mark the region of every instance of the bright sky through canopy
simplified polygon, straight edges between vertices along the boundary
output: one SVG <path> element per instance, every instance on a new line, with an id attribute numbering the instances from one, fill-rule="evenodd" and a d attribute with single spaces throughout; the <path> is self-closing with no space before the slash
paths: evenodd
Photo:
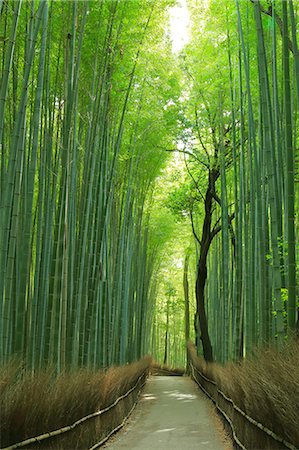
<path id="1" fill-rule="evenodd" d="M 189 32 L 188 28 L 189 24 L 189 13 L 187 5 L 186 0 L 179 0 L 176 6 L 172 7 L 170 10 L 170 36 L 172 43 L 172 51 L 175 53 L 181 51 L 184 46 L 188 43 L 189 39 Z"/>

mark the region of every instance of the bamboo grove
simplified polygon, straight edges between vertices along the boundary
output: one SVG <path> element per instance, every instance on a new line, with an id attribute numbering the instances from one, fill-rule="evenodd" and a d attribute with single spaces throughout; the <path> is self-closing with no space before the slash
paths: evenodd
<path id="1" fill-rule="evenodd" d="M 56 366 L 58 373 L 66 367 L 88 366 L 92 368 L 135 360 L 147 352 L 154 290 L 150 283 L 156 249 L 151 245 L 148 231 L 149 199 L 153 180 L 166 157 L 154 147 L 163 136 L 156 123 L 169 130 L 173 120 L 159 105 L 167 95 L 171 61 L 164 61 L 160 54 L 158 69 L 156 53 L 166 45 L 164 2 L 158 10 L 153 2 L 139 1 L 62 2 L 60 1 L 1 1 L 1 57 L 0 132 L 1 151 L 0 296 L 1 362 L 5 362 L 13 355 L 21 356 L 33 370 L 50 363 Z"/>
<path id="2" fill-rule="evenodd" d="M 171 210 L 190 217 L 197 249 L 196 316 L 199 349 L 202 340 L 204 358 L 223 362 L 248 355 L 255 347 L 276 343 L 279 347 L 284 340 L 295 332 L 298 318 L 298 253 L 295 236 L 298 232 L 298 179 L 298 127 L 299 59 L 297 38 L 298 20 L 298 3 L 289 1 L 260 2 L 256 1 L 212 2 L 198 13 L 198 5 L 192 3 L 193 39 L 187 48 L 182 62 L 186 77 L 191 85 L 185 116 L 181 121 L 181 138 L 184 144 L 185 162 L 188 173 L 185 184 L 169 197 Z M 206 21 L 200 20 L 206 13 Z"/>
<path id="3" fill-rule="evenodd" d="M 186 338 L 194 338 L 207 360 L 225 361 L 246 356 L 256 347 L 275 342 L 278 346 L 295 331 L 298 320 L 298 186 L 298 165 L 299 59 L 297 36 L 299 3 L 291 0 L 254 1 L 248 0 L 187 0 L 190 16 L 190 42 L 177 54 L 171 50 L 169 34 L 169 13 L 176 2 L 172 0 L 89 0 L 68 2 L 51 0 L 1 0 L 0 5 L 0 147 L 0 362 L 5 363 L 15 354 L 34 370 L 52 363 L 59 373 L 68 367 L 103 367 L 132 361 L 151 351 L 161 362 L 184 363 Z"/>

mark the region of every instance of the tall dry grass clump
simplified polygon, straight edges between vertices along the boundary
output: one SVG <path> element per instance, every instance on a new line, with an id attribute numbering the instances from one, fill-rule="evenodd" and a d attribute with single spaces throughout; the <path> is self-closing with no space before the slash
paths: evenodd
<path id="1" fill-rule="evenodd" d="M 118 397 L 126 392 L 135 385 L 140 377 L 144 372 L 148 373 L 151 363 L 151 357 L 147 356 L 141 360 L 126 366 L 117 366 L 109 368 L 105 374 L 103 386 L 102 391 L 102 397 L 101 399 L 102 403 L 101 407 L 107 407 L 110 403 L 115 401 Z"/>
<path id="2" fill-rule="evenodd" d="M 97 420 L 95 433 L 98 437 L 98 441 L 102 440 L 111 433 L 114 429 L 120 425 L 125 417 L 127 417 L 131 410 L 137 400 L 139 391 L 149 372 L 149 369 L 152 361 L 150 357 L 146 357 L 139 361 L 125 366 L 117 366 L 109 368 L 105 375 L 103 385 L 101 401 L 101 409 L 105 408 L 132 389 L 130 394 L 122 400 L 117 403 L 113 408 L 103 415 Z M 136 385 L 138 387 L 133 390 Z"/>
<path id="3" fill-rule="evenodd" d="M 104 375 L 103 371 L 94 373 L 86 369 L 82 369 L 75 373 L 63 373 L 57 379 L 54 370 L 50 369 L 37 372 L 33 375 L 16 365 L 14 371 L 11 365 L 6 372 L 5 367 L 0 372 L 1 382 L 0 408 L 1 414 L 0 437 L 1 447 L 6 446 L 71 424 L 80 418 L 95 411 L 95 409 L 100 402 Z"/>
<path id="4" fill-rule="evenodd" d="M 272 348 L 258 349 L 254 355 L 238 364 L 231 363 L 223 367 L 217 364 L 208 364 L 201 358 L 197 357 L 195 348 L 189 344 L 189 351 L 193 365 L 208 378 L 216 382 L 217 387 L 248 415 L 272 431 L 277 435 L 299 448 L 299 425 L 298 416 L 299 394 L 299 341 L 295 339 L 286 343 L 281 351 Z M 244 422 L 239 428 L 243 428 L 245 439 L 253 445 L 255 433 L 261 443 L 261 432 L 249 423 L 248 430 L 244 430 Z M 203 381 L 207 390 L 213 398 L 217 394 L 212 385 Z M 270 448 L 257 441 L 252 448 Z M 234 412 L 234 420 L 245 422 L 241 417 Z M 218 393 L 217 399 L 220 405 L 225 403 Z"/>
<path id="5" fill-rule="evenodd" d="M 14 362 L 0 369 L 0 410 L 1 414 L 0 435 L 0 446 L 4 447 L 72 424 L 79 419 L 108 406 L 134 386 L 141 375 L 148 372 L 151 360 L 147 357 L 140 361 L 123 367 L 114 367 L 104 371 L 93 372 L 87 369 L 81 369 L 76 372 L 66 372 L 57 377 L 52 369 L 43 370 L 33 374 L 26 371 L 21 364 Z M 39 447 L 35 444 L 29 448 L 56 449 L 66 449 L 87 448 L 95 443 L 97 436 L 101 439 L 107 433 L 111 431 L 111 420 L 103 415 L 89 421 L 62 435 L 42 442 Z M 113 408 L 110 418 L 113 417 L 113 427 L 122 422 L 124 415 L 132 404 L 132 398 L 129 396 L 122 401 L 117 409 Z"/>

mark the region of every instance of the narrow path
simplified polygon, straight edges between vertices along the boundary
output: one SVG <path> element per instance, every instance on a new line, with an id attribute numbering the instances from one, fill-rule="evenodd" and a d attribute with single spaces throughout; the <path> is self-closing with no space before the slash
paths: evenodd
<path id="1" fill-rule="evenodd" d="M 116 450 L 124 449 L 129 450 L 195 450 L 224 450 L 225 446 L 217 432 L 208 402 L 192 380 L 187 377 L 158 376 L 149 378 L 141 399 L 128 423 L 122 431 L 115 435 L 111 442 L 106 444 L 105 449 Z"/>

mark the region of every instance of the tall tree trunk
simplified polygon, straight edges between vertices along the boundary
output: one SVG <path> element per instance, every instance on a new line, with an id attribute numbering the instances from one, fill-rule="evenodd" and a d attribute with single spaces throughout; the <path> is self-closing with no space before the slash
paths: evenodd
<path id="1" fill-rule="evenodd" d="M 215 167 L 209 170 L 209 179 L 205 199 L 205 214 L 200 245 L 200 253 L 197 270 L 196 287 L 195 293 L 196 295 L 197 315 L 199 320 L 200 332 L 200 339 L 202 343 L 204 357 L 206 361 L 213 362 L 213 351 L 208 329 L 208 325 L 205 307 L 205 286 L 207 278 L 207 255 L 213 238 L 220 230 L 220 228 L 215 228 L 211 229 L 213 199 L 215 195 L 215 184 L 220 174 L 219 169 Z M 199 342 L 197 342 L 197 346 L 199 346 Z M 215 154 L 216 158 L 217 160 L 217 154 Z"/>
<path id="2" fill-rule="evenodd" d="M 185 312 L 185 335 L 186 345 L 189 340 L 190 338 L 190 318 L 189 297 L 189 289 L 188 274 L 188 270 L 189 256 L 187 255 L 186 254 L 184 264 L 183 285 L 184 290 Z M 188 372 L 189 362 L 189 355 L 187 350 L 187 362 L 186 366 Z"/>
<path id="3" fill-rule="evenodd" d="M 213 351 L 209 335 L 207 319 L 205 308 L 205 293 L 204 293 L 207 276 L 207 271 L 206 258 L 201 258 L 200 256 L 200 261 L 198 265 L 196 284 L 196 293 L 197 311 L 199 319 L 200 331 L 201 335 L 200 338 L 202 342 L 203 352 L 205 360 L 211 362 L 213 361 Z"/>
<path id="4" fill-rule="evenodd" d="M 164 358 L 163 363 L 166 364 L 167 364 L 168 358 L 168 349 L 169 331 L 169 313 L 170 301 L 170 297 L 168 297 L 167 300 L 167 320 L 166 324 L 165 341 Z"/>

